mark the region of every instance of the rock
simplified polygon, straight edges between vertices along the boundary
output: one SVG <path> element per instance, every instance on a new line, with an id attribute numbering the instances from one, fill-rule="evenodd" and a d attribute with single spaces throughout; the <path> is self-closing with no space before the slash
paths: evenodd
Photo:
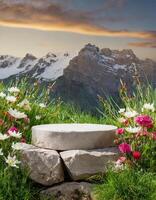
<path id="1" fill-rule="evenodd" d="M 112 51 L 108 48 L 104 48 L 102 49 L 101 50 L 101 54 L 107 56 L 109 56 L 110 57 L 112 53 Z"/>
<path id="2" fill-rule="evenodd" d="M 91 124 L 52 124 L 50 125 L 44 125 L 34 126 L 32 129 L 32 144 L 38 147 L 50 149 L 60 150 L 83 149 L 91 149 L 102 148 L 106 147 L 113 146 L 113 139 L 114 141 L 116 127 L 114 126 L 109 125 Z"/>
<path id="3" fill-rule="evenodd" d="M 44 149 L 37 148 L 31 145 L 26 144 L 22 144 L 21 147 L 20 152 L 21 150 L 21 157 L 22 165 L 30 170 L 30 178 L 36 182 L 43 185 L 48 186 L 50 186 L 56 183 L 62 182 L 64 179 L 64 174 L 61 159 L 59 155 L 56 151 L 52 150 Z"/>
<path id="4" fill-rule="evenodd" d="M 23 152 L 24 151 L 32 149 L 36 149 L 38 148 L 33 145 L 25 143 L 17 143 L 18 145 L 18 149 Z"/>
<path id="5" fill-rule="evenodd" d="M 73 150 L 61 152 L 60 154 L 64 162 L 68 172 L 69 172 L 69 174 L 73 180 L 84 180 L 89 177 L 95 175 L 95 174 L 104 173 L 108 164 L 108 162 L 113 161 L 115 161 L 118 157 L 118 151 L 116 147 L 112 147 L 114 148 L 109 148 L 94 150 L 87 150 L 89 151 L 83 150 Z"/>
<path id="6" fill-rule="evenodd" d="M 81 183 L 75 182 L 69 182 L 56 186 L 55 186 L 51 188 L 45 190 L 40 193 L 41 198 L 48 200 L 52 200 L 52 198 L 56 199 L 57 200 L 93 200 L 91 192 L 91 184 L 84 182 L 79 182 Z"/>

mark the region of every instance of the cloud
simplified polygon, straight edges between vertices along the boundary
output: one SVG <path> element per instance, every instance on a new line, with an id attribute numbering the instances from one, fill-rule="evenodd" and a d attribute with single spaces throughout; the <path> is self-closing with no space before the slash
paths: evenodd
<path id="1" fill-rule="evenodd" d="M 128 0 L 105 0 L 104 5 L 105 9 L 119 8 L 123 8 L 127 1 Z"/>
<path id="2" fill-rule="evenodd" d="M 25 28 L 29 28 L 42 30 L 53 31 L 62 31 L 78 33 L 82 34 L 102 36 L 117 37 L 125 37 L 147 39 L 156 39 L 156 31 L 146 31 L 138 32 L 126 30 L 113 30 L 109 28 L 100 25 L 95 16 L 91 13 L 79 10 L 75 10 L 74 8 L 69 8 L 61 1 L 43 0 L 45 1 L 37 0 L 39 1 L 33 0 L 6 0 L 4 1 L 0 1 L 0 25 L 3 26 Z M 117 4 L 120 8 L 126 0 L 117 0 L 118 4 Z M 106 7 L 111 7 L 115 0 L 106 1 L 110 3 Z"/>
<path id="3" fill-rule="evenodd" d="M 136 47 L 147 48 L 156 48 L 156 41 L 148 41 L 144 42 L 134 42 L 127 44 L 130 46 Z"/>

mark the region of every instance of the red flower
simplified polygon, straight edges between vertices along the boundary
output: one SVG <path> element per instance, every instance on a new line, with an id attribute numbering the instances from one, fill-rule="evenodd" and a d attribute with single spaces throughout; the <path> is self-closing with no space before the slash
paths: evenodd
<path id="1" fill-rule="evenodd" d="M 119 148 L 120 152 L 125 153 L 130 153 L 131 151 L 131 146 L 130 145 L 126 143 L 123 143 L 119 145 Z"/>
<path id="2" fill-rule="evenodd" d="M 0 120 L 0 125 L 1 127 L 4 123 L 4 122 L 1 118 Z"/>
<path id="3" fill-rule="evenodd" d="M 124 123 L 125 126 L 128 126 L 129 124 L 129 120 L 127 118 Z"/>
<path id="4" fill-rule="evenodd" d="M 116 134 L 120 134 L 118 135 L 124 134 L 125 131 L 124 128 L 118 128 L 116 132 Z"/>
<path id="5" fill-rule="evenodd" d="M 151 117 L 147 115 L 140 115 L 135 118 L 135 122 L 139 125 L 143 127 L 150 128 L 154 127 L 153 126 L 153 121 Z"/>
<path id="6" fill-rule="evenodd" d="M 25 138 L 21 138 L 20 142 L 22 143 L 26 143 L 26 139 Z"/>
<path id="7" fill-rule="evenodd" d="M 139 158 L 140 160 L 141 155 L 142 154 L 138 151 L 134 151 L 132 154 L 134 159 L 138 160 Z"/>

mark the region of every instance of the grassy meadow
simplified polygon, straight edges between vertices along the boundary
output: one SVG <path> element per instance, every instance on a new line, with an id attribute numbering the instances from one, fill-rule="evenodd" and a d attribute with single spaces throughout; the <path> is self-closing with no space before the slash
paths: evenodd
<path id="1" fill-rule="evenodd" d="M 30 85 L 24 80 L 19 82 L 15 82 L 5 85 L 1 82 L 0 87 L 0 172 L 0 200 L 41 200 L 38 194 L 42 188 L 31 181 L 28 177 L 28 171 L 21 169 L 19 157 L 16 144 L 18 142 L 23 142 L 30 143 L 31 139 L 31 127 L 35 125 L 53 123 L 90 123 L 111 124 L 116 125 L 119 129 L 117 130 L 115 144 L 118 145 L 122 155 L 115 163 L 108 167 L 108 171 L 106 175 L 93 182 L 93 190 L 96 200 L 146 200 L 152 200 L 156 199 L 156 125 L 156 90 L 149 85 L 145 86 L 138 85 L 134 93 L 129 95 L 125 87 L 121 87 L 120 93 L 121 101 L 120 105 L 117 105 L 114 99 L 109 98 L 104 100 L 100 97 L 99 99 L 101 107 L 97 110 L 99 114 L 95 116 L 90 113 L 83 112 L 77 109 L 72 105 L 67 105 L 59 99 L 55 100 L 50 100 L 49 95 L 52 89 L 51 87 L 40 89 L 40 84 L 36 82 Z"/>

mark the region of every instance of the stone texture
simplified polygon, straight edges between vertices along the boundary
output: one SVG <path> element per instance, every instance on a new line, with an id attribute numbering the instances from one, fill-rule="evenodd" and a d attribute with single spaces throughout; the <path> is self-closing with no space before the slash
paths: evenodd
<path id="1" fill-rule="evenodd" d="M 114 126 L 109 125 L 91 124 L 53 124 L 49 125 L 44 125 L 34 126 L 32 129 L 32 144 L 38 147 L 50 149 L 60 150 L 87 149 L 93 149 L 102 148 L 106 147 L 113 146 L 113 141 L 115 137 L 115 133 L 116 127 Z"/>
<path id="2" fill-rule="evenodd" d="M 119 155 L 118 151 L 116 147 L 111 147 L 113 148 L 109 148 L 94 150 L 87 150 L 89 151 L 83 150 L 74 150 L 61 152 L 60 154 L 70 175 L 73 181 L 74 180 L 83 180 L 90 177 L 91 176 L 100 173 L 104 173 L 106 169 L 108 162 L 113 161 L 117 159 Z"/>
<path id="3" fill-rule="evenodd" d="M 64 180 L 64 176 L 62 164 L 60 156 L 56 151 L 52 150 L 44 149 L 35 147 L 31 145 L 25 144 L 21 144 L 21 150 L 20 148 L 21 153 L 21 157 L 22 165 L 30 170 L 30 178 L 36 182 L 43 185 L 48 186 L 50 186 L 56 183 L 62 182 Z"/>
<path id="4" fill-rule="evenodd" d="M 51 188 L 45 190 L 40 193 L 41 198 L 45 198 L 47 200 L 52 200 L 52 198 L 56 199 L 57 200 L 93 200 L 93 198 L 91 192 L 91 184 L 84 182 L 79 182 L 81 183 L 75 182 L 69 182 L 56 186 L 55 186 Z"/>
<path id="5" fill-rule="evenodd" d="M 19 150 L 24 151 L 32 149 L 37 149 L 37 147 L 33 145 L 25 143 L 17 143 L 19 148 Z"/>

